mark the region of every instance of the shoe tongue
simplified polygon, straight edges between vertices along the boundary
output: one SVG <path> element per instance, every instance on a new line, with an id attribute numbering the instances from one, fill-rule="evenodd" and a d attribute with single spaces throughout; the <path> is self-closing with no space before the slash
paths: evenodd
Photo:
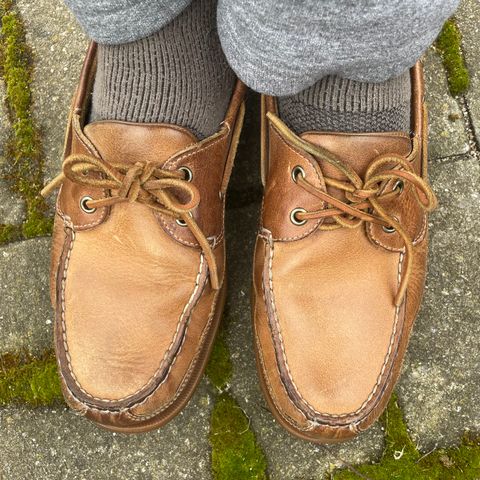
<path id="1" fill-rule="evenodd" d="M 335 155 L 343 162 L 350 165 L 363 179 L 366 170 L 371 162 L 378 156 L 389 154 L 395 154 L 405 157 L 410 154 L 412 147 L 411 139 L 408 134 L 402 132 L 370 133 L 330 133 L 306 132 L 300 136 L 311 143 L 324 148 Z M 331 176 L 336 173 L 335 178 L 338 178 L 339 173 L 337 169 L 326 162 L 322 162 L 320 166 L 324 174 Z"/>
<path id="2" fill-rule="evenodd" d="M 146 162 L 157 162 L 161 165 L 174 154 L 199 141 L 194 135 L 184 128 L 162 124 L 147 124 L 112 121 L 99 121 L 87 125 L 84 129 L 84 133 L 96 148 L 103 160 L 107 163 L 111 162 L 134 163 L 139 161 Z"/>

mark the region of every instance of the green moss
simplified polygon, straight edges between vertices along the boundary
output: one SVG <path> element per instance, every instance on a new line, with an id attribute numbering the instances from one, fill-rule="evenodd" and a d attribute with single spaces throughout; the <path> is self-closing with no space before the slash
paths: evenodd
<path id="1" fill-rule="evenodd" d="M 22 230 L 21 226 L 9 224 L 0 224 L 0 245 L 18 240 L 22 238 Z"/>
<path id="2" fill-rule="evenodd" d="M 1 25 L 0 34 L 0 70 L 6 86 L 6 105 L 12 127 L 11 135 L 5 147 L 6 155 L 8 159 L 7 172 L 5 176 L 9 183 L 13 192 L 17 193 L 25 200 L 26 208 L 26 218 L 21 230 L 24 239 L 47 234 L 51 232 L 52 221 L 47 216 L 48 207 L 46 203 L 40 196 L 40 192 L 43 185 L 43 175 L 44 163 L 39 134 L 33 119 L 32 110 L 31 76 L 32 68 L 30 51 L 25 41 L 25 34 L 22 21 L 11 0 L 0 0 Z M 5 238 L 9 240 L 8 234 Z"/>
<path id="3" fill-rule="evenodd" d="M 445 23 L 441 32 L 436 41 L 435 45 L 442 58 L 443 64 L 446 69 L 450 93 L 454 96 L 463 94 L 469 89 L 470 81 L 469 72 L 465 64 L 462 52 L 462 45 L 461 47 L 462 38 L 461 33 L 453 18 Z"/>
<path id="4" fill-rule="evenodd" d="M 386 432 L 385 440 L 386 444 L 380 463 L 376 464 L 355 466 L 355 470 L 361 474 L 373 480 L 472 480 L 480 478 L 480 440 L 465 436 L 460 446 L 447 449 L 438 449 L 426 455 L 421 454 L 410 437 L 400 409 L 394 396 L 388 406 L 382 418 Z M 356 480 L 360 477 L 351 470 L 342 470 L 328 477 L 337 480 Z"/>
<path id="5" fill-rule="evenodd" d="M 26 221 L 23 223 L 22 228 L 23 237 L 26 238 L 33 238 L 33 237 L 49 235 L 52 233 L 53 225 L 53 219 L 45 216 L 42 212 L 43 206 L 40 208 L 36 208 L 36 204 L 33 200 L 33 204 L 28 212 Z"/>
<path id="6" fill-rule="evenodd" d="M 33 357 L 27 354 L 7 354 L 0 357 L 0 407 L 12 403 L 19 403 L 26 404 L 30 406 L 40 406 L 51 405 L 56 403 L 62 401 L 62 396 L 55 358 L 53 352 L 48 352 L 38 358 Z"/>
<path id="7" fill-rule="evenodd" d="M 227 386 L 229 381 L 230 381 L 233 370 L 229 351 L 225 341 L 223 330 L 221 330 L 218 335 L 208 364 L 206 370 L 206 374 L 211 383 L 220 390 L 224 390 Z"/>
<path id="8" fill-rule="evenodd" d="M 212 450 L 212 472 L 214 480 L 260 480 L 267 479 L 267 464 L 265 456 L 261 448 L 257 443 L 248 418 L 231 395 L 227 391 L 232 375 L 233 368 L 228 347 L 225 338 L 225 329 L 229 322 L 229 317 L 226 313 L 222 321 L 222 326 L 216 340 L 206 371 L 206 375 L 209 380 L 216 388 L 214 394 L 216 398 L 211 418 L 210 432 L 209 437 Z"/>
<path id="9" fill-rule="evenodd" d="M 248 418 L 229 394 L 225 393 L 219 396 L 213 411 L 211 420 L 210 441 L 212 448 L 212 471 L 214 480 L 260 480 L 268 478 L 266 471 L 267 467 L 265 455 L 256 442 L 255 436 L 250 427 Z"/>

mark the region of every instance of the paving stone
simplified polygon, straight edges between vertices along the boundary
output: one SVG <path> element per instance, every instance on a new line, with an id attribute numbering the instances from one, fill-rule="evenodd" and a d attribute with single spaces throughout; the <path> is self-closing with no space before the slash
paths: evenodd
<path id="1" fill-rule="evenodd" d="M 63 148 L 64 134 L 70 103 L 79 77 L 80 71 L 87 45 L 87 41 L 70 11 L 66 7 L 62 0 L 17 0 L 17 4 L 23 18 L 26 29 L 26 39 L 33 52 L 35 65 L 32 88 L 35 119 L 41 131 L 43 148 L 46 158 L 45 174 L 47 179 L 53 178 L 57 174 L 60 167 Z"/>
<path id="2" fill-rule="evenodd" d="M 429 111 L 429 138 L 430 142 L 429 147 L 429 154 L 432 159 L 442 158 L 467 153 L 469 149 L 468 136 L 465 128 L 463 116 L 458 102 L 449 94 L 446 74 L 439 56 L 432 47 L 427 52 L 425 56 L 424 67 L 425 65 L 426 99 Z"/>
<path id="3" fill-rule="evenodd" d="M 5 144 L 8 138 L 10 130 L 10 126 L 5 107 L 5 83 L 0 78 L 0 224 L 4 224 L 21 223 L 24 216 L 24 202 L 16 195 L 12 193 L 5 178 L 7 162 L 5 148 Z"/>
<path id="4" fill-rule="evenodd" d="M 52 326 L 53 314 L 50 307 L 48 281 L 50 238 L 37 238 L 0 247 L 0 297 L 1 301 L 0 318 L 0 353 L 17 351 L 26 349 L 34 353 L 40 353 L 48 348 L 52 348 Z"/>
<path id="5" fill-rule="evenodd" d="M 62 407 L 54 409 L 39 408 L 34 410 L 18 407 L 0 408 L 0 480 L 23 480 L 29 478 L 45 480 L 108 480 L 112 479 L 139 480 L 179 480 L 184 479 L 207 480 L 211 478 L 208 440 L 209 420 L 213 401 L 207 385 L 204 381 L 185 410 L 164 428 L 150 433 L 132 436 L 107 432 Z"/>
<path id="6" fill-rule="evenodd" d="M 466 97 L 475 132 L 477 143 L 480 143 L 480 2 L 477 0 L 462 0 L 460 7 L 456 15 L 459 27 L 463 36 L 463 46 L 466 63 L 470 73 L 471 85 Z"/>
<path id="7" fill-rule="evenodd" d="M 272 480 L 320 479 L 328 469 L 330 464 L 340 465 L 339 457 L 353 464 L 378 459 L 383 449 L 383 435 L 378 422 L 371 429 L 359 438 L 349 443 L 328 447 L 330 453 L 320 446 L 294 438 L 278 425 L 268 410 L 259 387 L 254 358 L 250 308 L 250 298 L 253 246 L 257 228 L 259 209 L 258 204 L 242 208 L 229 210 L 227 215 L 229 283 L 230 287 L 227 305 L 227 316 L 230 320 L 227 330 L 227 339 L 231 352 L 234 369 L 234 374 L 231 388 L 234 395 L 242 408 L 250 419 L 252 427 L 267 456 Z"/>
<path id="8" fill-rule="evenodd" d="M 478 234 L 480 227 L 480 168 L 476 159 L 467 155 L 460 160 L 452 163 L 431 163 L 430 176 L 440 202 L 440 207 L 431 217 L 430 263 L 426 291 L 422 309 L 414 329 L 403 374 L 398 389 L 401 402 L 405 412 L 408 424 L 418 443 L 425 451 L 437 446 L 457 444 L 465 430 L 480 431 L 480 352 L 478 348 L 480 337 L 478 322 L 480 315 L 480 266 L 478 254 L 480 250 L 480 238 Z"/>

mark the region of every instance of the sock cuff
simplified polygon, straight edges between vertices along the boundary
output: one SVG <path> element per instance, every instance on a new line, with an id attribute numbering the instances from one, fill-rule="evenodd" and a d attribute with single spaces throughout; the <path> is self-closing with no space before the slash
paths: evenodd
<path id="1" fill-rule="evenodd" d="M 162 29 L 147 37 L 130 43 L 117 45 L 98 45 L 98 65 L 94 88 L 91 121 L 112 119 L 134 122 L 168 123 L 188 128 L 199 138 L 208 137 L 216 131 L 224 118 L 235 81 L 235 75 L 229 67 L 220 45 L 215 23 L 216 0 L 195 0 L 180 15 Z"/>
<path id="2" fill-rule="evenodd" d="M 299 102 L 313 106 L 319 109 L 339 112 L 368 113 L 366 112 L 392 110 L 403 104 L 409 104 L 411 99 L 411 91 L 410 72 L 406 70 L 404 74 L 381 83 L 361 82 L 337 76 L 328 76 L 323 78 L 311 87 L 294 96 Z"/>

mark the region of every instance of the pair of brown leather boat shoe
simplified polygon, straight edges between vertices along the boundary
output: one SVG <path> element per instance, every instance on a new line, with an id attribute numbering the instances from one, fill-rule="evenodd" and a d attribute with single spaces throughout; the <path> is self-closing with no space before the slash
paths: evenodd
<path id="1" fill-rule="evenodd" d="M 225 196 L 243 120 L 245 86 L 238 81 L 224 121 L 216 134 L 199 142 L 188 130 L 174 125 L 103 121 L 87 124 L 91 87 L 95 72 L 96 48 L 91 44 L 71 111 L 66 138 L 63 172 L 45 190 L 45 195 L 58 186 L 51 268 L 51 297 L 56 312 L 55 344 L 64 395 L 70 407 L 105 428 L 120 432 L 142 432 L 164 425 L 185 406 L 201 378 L 218 329 L 226 294 L 224 215 Z M 412 68 L 412 135 L 397 132 L 354 134 L 309 132 L 297 137 L 278 117 L 275 97 L 262 97 L 262 176 L 265 192 L 254 262 L 253 317 L 255 348 L 261 384 L 274 417 L 292 434 L 311 441 L 331 442 L 349 439 L 372 424 L 384 408 L 397 379 L 412 326 L 422 297 L 427 257 L 427 215 L 436 200 L 427 182 L 426 120 L 421 65 Z"/>

